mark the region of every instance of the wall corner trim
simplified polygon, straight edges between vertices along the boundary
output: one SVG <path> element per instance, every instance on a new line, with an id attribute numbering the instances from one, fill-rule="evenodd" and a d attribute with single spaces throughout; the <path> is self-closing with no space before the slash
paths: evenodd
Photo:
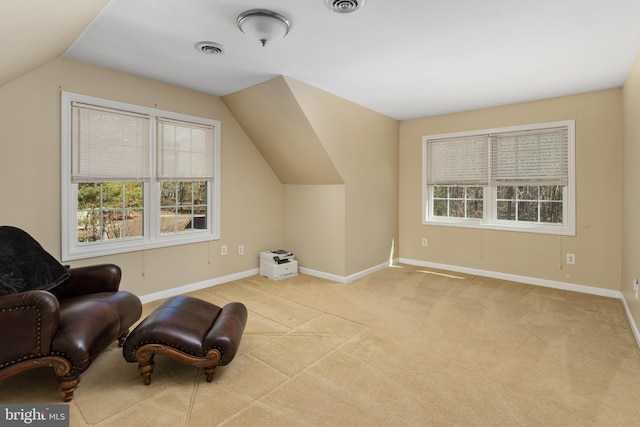
<path id="1" fill-rule="evenodd" d="M 623 304 L 627 318 L 638 348 L 640 348 L 640 332 L 638 329 L 637 325 L 633 316 L 623 295 L 620 292 L 620 298 Z"/>

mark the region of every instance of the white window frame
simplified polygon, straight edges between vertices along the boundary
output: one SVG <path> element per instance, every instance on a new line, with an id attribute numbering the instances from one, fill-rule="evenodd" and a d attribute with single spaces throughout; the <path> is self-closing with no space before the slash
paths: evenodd
<path id="1" fill-rule="evenodd" d="M 462 227 L 561 235 L 576 236 L 575 139 L 575 120 L 561 121 L 488 129 L 423 136 L 422 145 L 422 224 L 428 225 Z M 526 222 L 519 222 L 497 219 L 497 186 L 493 185 L 484 186 L 483 219 L 443 217 L 433 216 L 433 186 L 427 185 L 427 178 L 429 161 L 428 156 L 427 144 L 429 140 L 474 136 L 510 132 L 517 132 L 551 128 L 556 127 L 567 127 L 568 133 L 567 160 L 568 182 L 563 191 L 563 224 L 553 224 Z"/>
<path id="2" fill-rule="evenodd" d="M 61 95 L 61 168 L 62 260 L 66 261 L 186 244 L 220 239 L 220 121 L 183 114 L 63 91 Z M 149 151 L 149 163 L 151 171 L 151 180 L 144 184 L 144 205 L 145 215 L 143 237 L 84 243 L 78 242 L 77 233 L 77 225 L 78 211 L 77 207 L 78 185 L 71 182 L 71 150 L 72 144 L 71 123 L 73 102 L 77 102 L 134 113 L 148 115 L 150 119 L 151 147 Z M 177 233 L 160 233 L 160 182 L 156 180 L 156 120 L 160 117 L 213 126 L 213 147 L 213 180 L 207 184 L 207 228 Z"/>

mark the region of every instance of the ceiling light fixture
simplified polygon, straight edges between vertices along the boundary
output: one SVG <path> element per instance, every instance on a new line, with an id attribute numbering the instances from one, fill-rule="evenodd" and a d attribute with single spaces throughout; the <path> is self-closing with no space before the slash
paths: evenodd
<path id="1" fill-rule="evenodd" d="M 335 12 L 342 14 L 346 14 L 351 13 L 355 11 L 364 6 L 366 0 L 325 0 L 325 5 L 329 8 Z"/>
<path id="2" fill-rule="evenodd" d="M 237 25 L 241 31 L 251 37 L 255 37 L 264 46 L 269 43 L 281 39 L 287 35 L 290 29 L 290 23 L 285 17 L 277 13 L 268 10 L 260 9 L 255 9 L 242 12 L 237 19 Z"/>

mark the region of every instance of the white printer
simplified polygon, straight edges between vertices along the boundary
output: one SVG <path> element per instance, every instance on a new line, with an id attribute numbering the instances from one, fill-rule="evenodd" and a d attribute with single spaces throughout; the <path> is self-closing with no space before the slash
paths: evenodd
<path id="1" fill-rule="evenodd" d="M 260 253 L 260 275 L 268 278 L 272 280 L 278 280 L 298 275 L 298 266 L 293 254 L 287 251 L 278 249 L 276 250 L 265 251 Z"/>

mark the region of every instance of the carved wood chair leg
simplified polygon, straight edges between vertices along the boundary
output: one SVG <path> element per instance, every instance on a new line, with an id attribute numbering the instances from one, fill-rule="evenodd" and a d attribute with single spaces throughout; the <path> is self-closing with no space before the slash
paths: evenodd
<path id="1" fill-rule="evenodd" d="M 214 375 L 216 370 L 216 366 L 212 366 L 214 367 L 205 367 L 204 370 L 206 377 L 206 381 L 208 382 L 212 382 L 213 378 L 213 374 Z"/>
<path id="2" fill-rule="evenodd" d="M 138 369 L 140 374 L 143 378 L 144 385 L 149 385 L 151 381 L 151 375 L 154 371 L 155 363 L 152 356 L 152 358 L 147 362 L 143 363 L 139 363 L 139 365 Z"/>
<path id="3" fill-rule="evenodd" d="M 73 399 L 73 395 L 80 381 L 79 375 L 74 377 L 66 377 L 60 378 L 60 386 L 61 390 L 64 394 L 64 402 L 69 402 Z"/>

